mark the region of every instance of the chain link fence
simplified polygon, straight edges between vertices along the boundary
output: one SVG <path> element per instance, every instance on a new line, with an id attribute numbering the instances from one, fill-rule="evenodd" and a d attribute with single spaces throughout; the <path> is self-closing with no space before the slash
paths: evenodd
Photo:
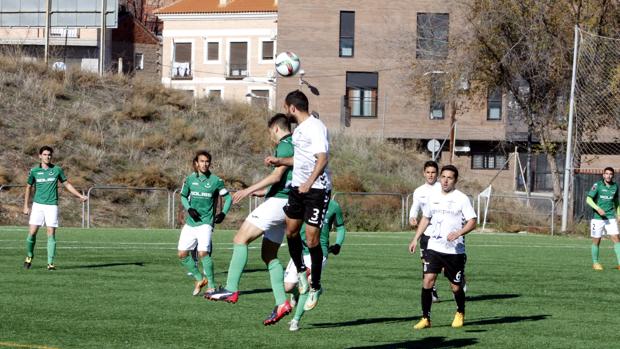
<path id="1" fill-rule="evenodd" d="M 555 203 L 551 197 L 533 196 L 505 194 L 497 194 L 493 193 L 489 199 L 486 217 L 486 226 L 498 230 L 512 232 L 526 231 L 530 232 L 549 233 L 553 235 L 560 218 L 556 213 Z M 478 222 L 480 225 L 485 217 L 484 206 L 486 206 L 486 199 L 480 199 L 477 205 Z"/>

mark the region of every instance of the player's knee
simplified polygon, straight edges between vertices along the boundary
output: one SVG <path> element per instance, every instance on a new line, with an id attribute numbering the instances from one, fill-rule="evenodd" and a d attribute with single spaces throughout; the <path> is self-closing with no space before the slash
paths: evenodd
<path id="1" fill-rule="evenodd" d="M 178 255 L 179 259 L 184 259 L 189 255 L 188 251 L 178 251 Z"/>
<path id="2" fill-rule="evenodd" d="M 291 283 L 285 283 L 285 292 L 289 293 L 293 291 L 295 289 L 296 285 L 297 284 Z"/>

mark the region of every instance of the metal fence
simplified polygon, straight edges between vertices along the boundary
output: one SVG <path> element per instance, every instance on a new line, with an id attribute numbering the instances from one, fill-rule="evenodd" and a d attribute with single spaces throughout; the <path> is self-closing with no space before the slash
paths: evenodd
<path id="1" fill-rule="evenodd" d="M 179 189 L 173 190 L 154 187 L 95 186 L 88 188 L 86 195 L 89 199 L 82 204 L 71 195 L 60 195 L 59 204 L 63 226 L 104 227 L 179 228 L 184 224 L 185 212 L 179 200 Z M 332 197 L 339 202 L 342 207 L 348 229 L 352 231 L 403 231 L 408 225 L 408 212 L 414 194 L 407 194 L 383 192 L 376 193 L 358 192 L 335 192 Z M 507 231 L 517 231 L 524 230 L 545 232 L 549 231 L 554 235 L 556 220 L 555 204 L 550 197 L 531 196 L 504 194 L 492 194 L 488 211 L 487 226 Z M 27 224 L 27 218 L 22 214 L 23 200 L 23 185 L 1 185 L 0 190 L 0 224 Z M 263 198 L 249 197 L 231 207 L 226 219 L 219 227 L 223 229 L 237 229 L 252 210 L 263 202 Z M 471 195 L 467 195 L 478 208 L 478 214 L 481 219 L 484 211 Z"/>

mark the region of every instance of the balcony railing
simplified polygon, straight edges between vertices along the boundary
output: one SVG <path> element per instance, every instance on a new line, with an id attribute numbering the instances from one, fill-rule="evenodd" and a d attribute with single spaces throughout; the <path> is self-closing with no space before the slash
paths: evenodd
<path id="1" fill-rule="evenodd" d="M 192 80 L 193 78 L 191 66 L 191 62 L 173 62 L 172 67 L 171 76 L 173 80 Z"/>

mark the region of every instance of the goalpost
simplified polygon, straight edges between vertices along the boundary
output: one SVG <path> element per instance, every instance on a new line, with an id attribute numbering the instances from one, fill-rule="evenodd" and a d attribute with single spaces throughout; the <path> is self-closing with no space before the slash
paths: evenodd
<path id="1" fill-rule="evenodd" d="M 599 36 L 582 30 L 576 26 L 575 31 L 573 65 L 566 148 L 566 154 L 562 208 L 562 223 L 561 230 L 566 232 L 569 219 L 569 203 L 573 201 L 574 195 L 572 195 L 575 173 L 582 172 L 599 173 L 605 166 L 613 166 L 620 162 L 620 38 L 614 38 Z"/>

